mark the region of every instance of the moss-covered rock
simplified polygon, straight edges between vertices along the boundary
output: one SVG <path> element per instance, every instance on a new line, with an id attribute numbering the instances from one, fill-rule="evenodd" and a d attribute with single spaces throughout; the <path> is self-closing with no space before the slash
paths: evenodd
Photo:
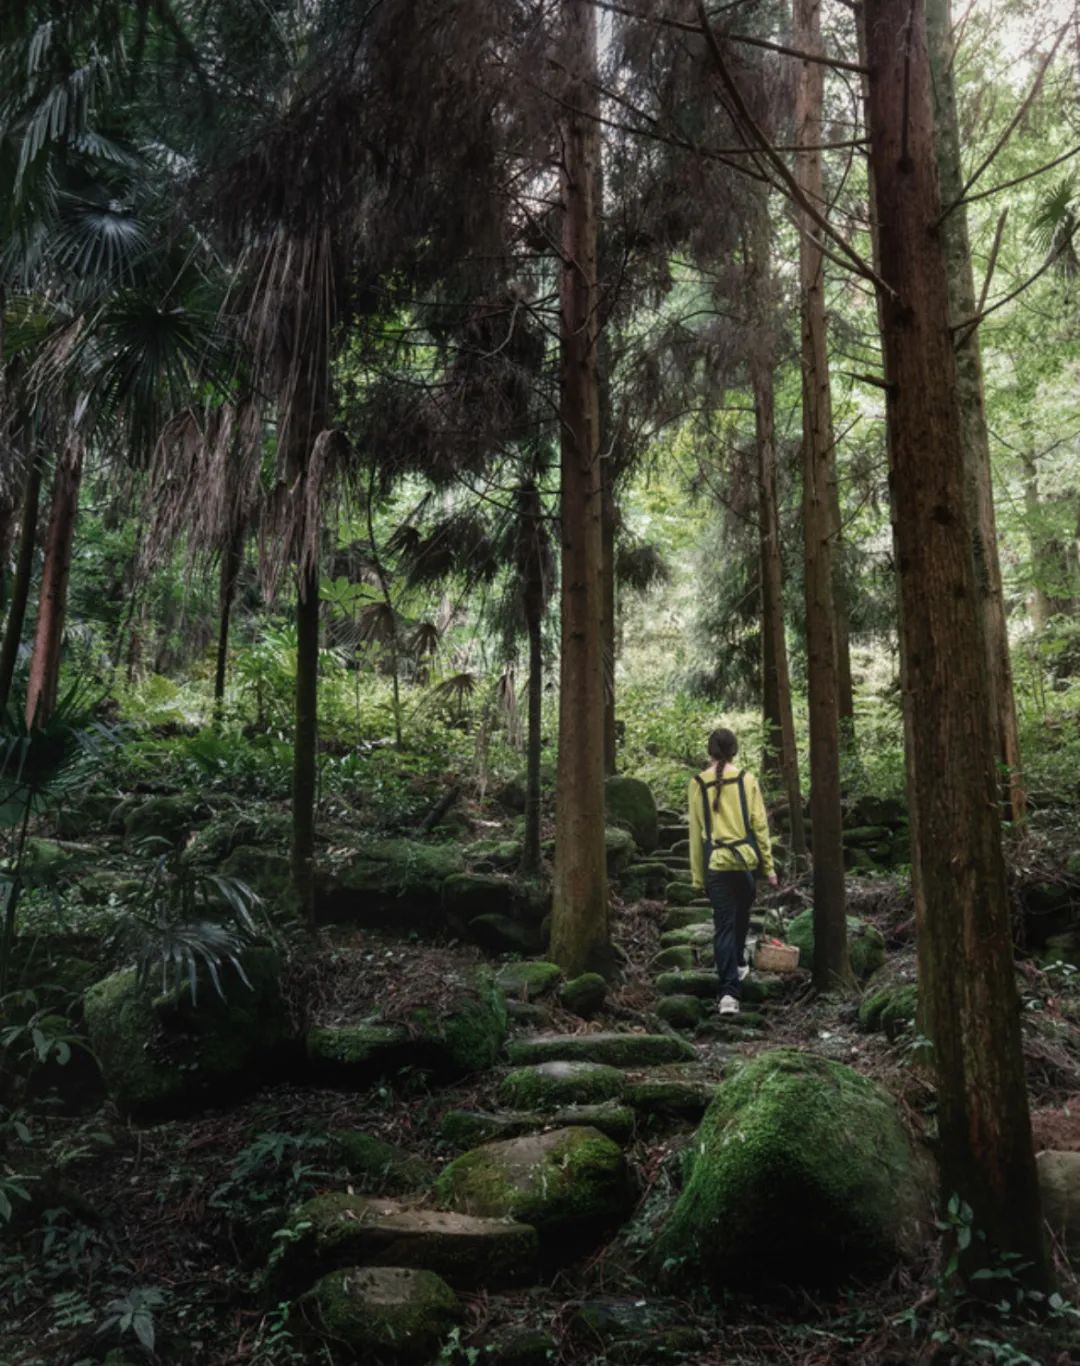
<path id="1" fill-rule="evenodd" d="M 539 947 L 539 936 L 531 932 L 528 927 L 519 920 L 503 914 L 488 913 L 474 917 L 467 926 L 465 933 L 468 939 L 490 954 L 517 953 L 527 953 Z"/>
<path id="2" fill-rule="evenodd" d="M 702 1116 L 717 1093 L 718 1087 L 716 1083 L 683 1078 L 647 1078 L 629 1084 L 625 1093 L 625 1102 L 644 1116 L 697 1120 Z"/>
<path id="3" fill-rule="evenodd" d="M 614 1100 L 594 1104 L 569 1105 L 548 1112 L 534 1111 L 502 1111 L 495 1113 L 476 1111 L 453 1110 L 446 1112 L 440 1124 L 439 1135 L 444 1142 L 455 1149 L 469 1149 L 492 1141 L 513 1138 L 551 1128 L 583 1126 L 592 1126 L 622 1146 L 632 1139 L 636 1121 L 634 1111 Z"/>
<path id="4" fill-rule="evenodd" d="M 514 882 L 508 876 L 462 872 L 447 877 L 441 886 L 445 910 L 452 920 L 465 924 L 482 915 L 511 915 L 518 899 Z"/>
<path id="5" fill-rule="evenodd" d="M 551 1111 L 570 1104 L 590 1104 L 617 1098 L 622 1095 L 626 1082 L 625 1074 L 617 1068 L 581 1061 L 551 1061 L 514 1070 L 504 1077 L 498 1088 L 499 1103 L 516 1109 Z"/>
<path id="6" fill-rule="evenodd" d="M 610 826 L 605 829 L 605 848 L 607 872 L 610 879 L 618 880 L 629 866 L 636 854 L 636 847 L 633 835 L 625 829 Z"/>
<path id="7" fill-rule="evenodd" d="M 618 1145 L 592 1127 L 571 1127 L 486 1145 L 464 1154 L 448 1165 L 437 1181 L 436 1192 L 441 1202 L 454 1210 L 494 1218 L 509 1218 L 535 1226 L 544 1246 L 570 1246 L 575 1252 L 590 1235 L 599 1234 L 628 1215 L 634 1204 L 635 1189 L 627 1163 Z"/>
<path id="8" fill-rule="evenodd" d="M 207 813 L 201 804 L 180 796 L 158 796 L 149 798 L 125 811 L 123 825 L 125 838 L 132 842 L 154 838 L 176 845 L 200 823 Z"/>
<path id="9" fill-rule="evenodd" d="M 676 880 L 669 883 L 665 890 L 665 897 L 670 906 L 688 906 L 692 902 L 702 895 L 690 882 Z"/>
<path id="10" fill-rule="evenodd" d="M 693 969 L 696 959 L 694 947 L 689 942 L 662 949 L 655 957 L 653 961 L 653 967 L 660 970 L 684 971 Z"/>
<path id="11" fill-rule="evenodd" d="M 664 932 L 671 932 L 699 926 L 712 926 L 712 915 L 709 908 L 702 906 L 687 905 L 685 906 L 673 906 L 668 910 L 663 923 Z"/>
<path id="12" fill-rule="evenodd" d="M 521 861 L 523 846 L 521 840 L 488 839 L 477 841 L 466 848 L 465 853 L 470 863 L 486 863 L 501 871 L 509 871 L 515 869 Z"/>
<path id="13" fill-rule="evenodd" d="M 335 1360 L 371 1366 L 423 1366 L 433 1360 L 452 1329 L 464 1319 L 464 1310 L 454 1293 L 442 1278 L 429 1271 L 387 1267 L 355 1267 L 337 1270 L 322 1278 L 295 1306 L 294 1321 L 298 1328 L 322 1337 Z"/>
<path id="14" fill-rule="evenodd" d="M 509 997 L 531 1001 L 543 996 L 552 991 L 562 977 L 561 969 L 555 964 L 543 961 L 521 961 L 507 964 L 500 968 L 496 976 L 497 986 Z"/>
<path id="15" fill-rule="evenodd" d="M 609 820 L 628 829 L 638 847 L 645 852 L 650 852 L 658 847 L 658 820 L 656 803 L 649 785 L 640 779 L 620 775 L 608 777 L 605 782 L 605 804 Z"/>
<path id="16" fill-rule="evenodd" d="M 309 1069 L 316 1079 L 330 1086 L 361 1087 L 408 1067 L 433 1073 L 440 1080 L 452 1080 L 491 1068 L 500 1055 L 508 1024 L 505 998 L 488 971 L 464 970 L 445 981 L 438 1001 L 429 1006 L 417 1006 L 400 1022 L 369 1021 L 351 1025 L 316 1027 L 307 1032 L 306 1047 Z"/>
<path id="17" fill-rule="evenodd" d="M 698 1131 L 688 1182 L 657 1242 L 658 1260 L 693 1271 L 712 1283 L 726 1285 L 761 1278 L 771 1284 L 829 1284 L 893 1265 L 899 1256 L 917 1245 L 930 1206 L 926 1170 L 911 1145 L 891 1097 L 877 1085 L 845 1065 L 791 1049 L 766 1052 L 738 1066 L 720 1088 Z"/>
<path id="18" fill-rule="evenodd" d="M 518 1284 L 528 1280 L 535 1271 L 537 1240 L 533 1228 L 507 1221 L 418 1208 L 390 1199 L 335 1192 L 310 1199 L 293 1211 L 277 1241 L 281 1244 L 269 1277 L 278 1292 L 295 1293 L 329 1271 L 360 1264 L 418 1268 L 436 1272 L 458 1289 Z"/>
<path id="19" fill-rule="evenodd" d="M 865 980 L 884 965 L 885 958 L 885 944 L 881 933 L 872 925 L 854 916 L 847 916 L 849 954 L 853 971 L 857 980 Z M 813 912 L 810 908 L 792 919 L 788 926 L 787 941 L 800 949 L 799 967 L 809 971 L 813 971 L 814 939 Z"/>
<path id="20" fill-rule="evenodd" d="M 918 993 L 916 984 L 894 982 L 869 991 L 863 997 L 859 1007 L 859 1026 L 867 1032 L 883 1032 L 891 1040 L 896 1038 L 914 1023 L 917 1011 Z"/>
<path id="21" fill-rule="evenodd" d="M 661 1020 L 672 1028 L 691 1031 L 697 1028 L 704 1017 L 705 1011 L 701 998 L 686 994 L 677 994 L 663 997 L 656 1004 L 656 1014 Z"/>
<path id="22" fill-rule="evenodd" d="M 219 999 L 204 974 L 195 1006 L 186 990 L 160 998 L 137 983 L 134 969 L 115 973 L 88 989 L 83 1000 L 87 1032 L 110 1094 L 122 1110 L 138 1118 L 154 1118 L 191 1112 L 206 1104 L 231 1098 L 264 1080 L 291 1034 L 288 1012 L 280 990 L 280 960 L 272 949 L 249 949 L 241 959 L 251 985 L 247 987 L 232 970 L 221 973 L 226 1000 Z"/>
<path id="23" fill-rule="evenodd" d="M 288 855 L 252 845 L 245 844 L 236 847 L 223 861 L 218 870 L 222 876 L 239 880 L 249 887 L 269 905 L 281 905 L 293 896 L 291 865 Z"/>
<path id="24" fill-rule="evenodd" d="M 391 920 L 399 926 L 403 922 L 419 923 L 440 917 L 443 907 L 443 885 L 448 877 L 465 872 L 465 856 L 457 844 L 437 844 L 403 837 L 371 841 L 332 876 L 321 875 L 317 891 L 317 907 L 321 918 L 332 920 L 354 920 L 371 923 Z"/>
<path id="25" fill-rule="evenodd" d="M 653 1065 L 696 1060 L 695 1050 L 682 1039 L 669 1034 L 599 1032 L 593 1033 L 558 1035 L 540 1035 L 513 1040 L 508 1046 L 507 1053 L 512 1063 L 523 1065 L 559 1061 L 589 1062 L 617 1068 L 640 1069 Z"/>
<path id="26" fill-rule="evenodd" d="M 560 1000 L 565 1009 L 586 1019 L 597 1013 L 603 1006 L 607 996 L 608 987 L 606 981 L 599 973 L 587 972 L 566 982 L 560 991 Z"/>
<path id="27" fill-rule="evenodd" d="M 857 800 L 851 812 L 850 825 L 855 828 L 870 826 L 891 828 L 906 823 L 907 817 L 906 805 L 901 799 L 874 795 L 866 795 Z"/>
<path id="28" fill-rule="evenodd" d="M 330 1132 L 329 1139 L 332 1154 L 346 1169 L 359 1190 L 390 1194 L 399 1194 L 423 1190 L 431 1185 L 435 1174 L 432 1168 L 422 1157 L 364 1132 L 348 1130 Z"/>
<path id="29" fill-rule="evenodd" d="M 716 973 L 711 970 L 700 969 L 688 971 L 673 971 L 661 973 L 656 980 L 656 990 L 662 996 L 693 996 L 710 1000 L 718 995 L 719 982 Z"/>
<path id="30" fill-rule="evenodd" d="M 659 861 L 636 861 L 628 866 L 620 876 L 619 884 L 622 897 L 627 903 L 643 899 L 661 899 L 670 877 L 670 870 L 667 864 Z"/>

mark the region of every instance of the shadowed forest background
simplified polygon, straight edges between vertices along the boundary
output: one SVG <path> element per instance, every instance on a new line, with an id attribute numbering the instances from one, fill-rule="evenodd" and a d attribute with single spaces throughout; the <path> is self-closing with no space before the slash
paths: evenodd
<path id="1" fill-rule="evenodd" d="M 1080 21 L 1072 4 L 1011 0 L 665 0 L 302 0 L 6 0 L 0 27 L 0 1366 L 693 1363 L 1061 1363 L 1080 1355 L 1080 484 Z M 799 947 L 796 972 L 751 972 L 737 1017 L 717 1015 L 711 905 L 691 878 L 686 788 L 715 725 L 731 727 L 766 796 L 780 886 L 759 884 L 750 935 Z"/>

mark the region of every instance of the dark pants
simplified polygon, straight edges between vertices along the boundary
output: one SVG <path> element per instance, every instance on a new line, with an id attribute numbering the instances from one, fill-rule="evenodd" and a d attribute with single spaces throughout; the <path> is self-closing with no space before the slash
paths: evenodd
<path id="1" fill-rule="evenodd" d="M 706 892 L 713 909 L 715 966 L 719 981 L 720 996 L 729 995 L 737 999 L 741 996 L 737 968 L 743 964 L 751 908 L 756 894 L 756 885 L 752 873 L 740 871 L 709 871 L 706 875 Z"/>

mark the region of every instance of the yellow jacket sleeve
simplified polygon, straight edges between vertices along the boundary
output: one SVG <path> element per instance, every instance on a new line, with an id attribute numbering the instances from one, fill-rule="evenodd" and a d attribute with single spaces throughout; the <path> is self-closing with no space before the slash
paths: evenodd
<path id="1" fill-rule="evenodd" d="M 692 778 L 689 784 L 688 796 L 690 860 L 692 885 L 699 890 L 704 889 L 704 860 L 703 843 L 705 836 L 702 824 L 702 814 L 701 791 L 697 780 Z"/>
<path id="2" fill-rule="evenodd" d="M 749 772 L 746 776 L 746 783 L 751 824 L 757 841 L 760 858 L 760 870 L 767 877 L 773 874 L 774 868 L 767 815 L 761 790 L 756 778 Z"/>

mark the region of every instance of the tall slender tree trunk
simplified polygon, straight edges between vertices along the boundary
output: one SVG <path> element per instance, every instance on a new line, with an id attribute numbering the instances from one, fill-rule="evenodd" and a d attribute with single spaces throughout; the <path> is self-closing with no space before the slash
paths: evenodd
<path id="1" fill-rule="evenodd" d="M 15 525 L 16 502 L 14 492 L 9 489 L 0 500 L 0 614 L 6 609 L 8 599 L 10 554 Z"/>
<path id="2" fill-rule="evenodd" d="M 615 666 L 616 658 L 616 623 L 615 540 L 618 512 L 614 491 L 615 465 L 609 444 L 611 437 L 611 414 L 610 387 L 606 373 L 606 359 L 603 346 L 600 351 L 604 362 L 601 374 L 601 432 L 604 454 L 600 461 L 601 499 L 601 600 L 604 682 L 604 715 L 603 728 L 604 772 L 608 775 L 616 774 L 617 769 Z"/>
<path id="3" fill-rule="evenodd" d="M 561 282 L 561 622 L 560 717 L 551 954 L 568 975 L 610 966 L 604 813 L 604 682 L 602 590 L 602 500 L 598 434 L 596 282 L 597 230 L 594 180 L 598 163 L 595 14 L 589 0 L 563 0 L 562 11 L 567 68 L 572 72 L 566 93 L 561 182 L 563 213 Z"/>
<path id="4" fill-rule="evenodd" d="M 224 700 L 226 682 L 231 613 L 243 560 L 244 529 L 242 525 L 236 528 L 226 547 L 222 551 L 219 582 L 219 624 L 214 686 L 214 697 L 215 711 L 220 713 Z"/>
<path id="5" fill-rule="evenodd" d="M 958 392 L 963 420 L 965 496 L 972 543 L 984 651 L 1006 813 L 1014 821 L 1023 821 L 1026 805 L 1001 571 L 999 559 L 978 328 L 957 334 L 956 365 Z M 941 201 L 945 206 L 961 198 L 964 183 L 954 83 L 951 0 L 926 0 L 926 17 L 934 103 L 937 163 Z M 965 205 L 961 205 L 947 215 L 940 229 L 948 274 L 950 315 L 954 327 L 975 315 L 977 308 Z"/>
<path id="6" fill-rule="evenodd" d="M 318 563 L 301 563 L 297 574 L 297 659 L 292 786 L 293 821 L 291 858 L 293 881 L 300 914 L 309 925 L 315 923 L 315 812 L 317 785 L 317 719 L 320 601 L 320 575 Z"/>
<path id="7" fill-rule="evenodd" d="M 21 642 L 32 575 L 37 532 L 42 474 L 41 461 L 35 452 L 28 456 L 20 519 L 19 542 L 15 570 L 12 581 L 10 601 L 2 645 L 0 649 L 0 709 L 7 706 Z"/>
<path id="8" fill-rule="evenodd" d="M 975 1238 L 961 1254 L 965 1271 L 1012 1251 L 1030 1263 L 1032 1280 L 1045 1280 L 1046 1264 L 1022 1054 L 995 766 L 996 748 L 979 622 L 979 605 L 964 482 L 964 419 L 958 398 L 955 348 L 950 326 L 948 273 L 941 234 L 930 73 L 923 0 L 865 0 L 870 152 L 877 201 L 880 271 L 889 291 L 882 303 L 889 456 L 902 613 L 901 641 L 917 748 L 908 751 L 909 783 L 917 807 L 918 855 L 913 869 L 921 998 L 934 1049 L 942 1192 L 965 1200 L 987 1242 Z"/>
<path id="9" fill-rule="evenodd" d="M 803 507 L 813 863 L 814 983 L 819 990 L 849 989 L 853 984 L 847 944 L 846 899 L 842 842 L 839 757 L 840 739 L 833 561 L 835 526 L 830 500 L 830 483 L 834 482 L 834 447 L 824 302 L 824 263 L 820 231 L 806 215 L 800 215 L 800 290 L 802 322 L 803 462 Z M 818 63 L 801 62 L 796 90 L 795 141 L 800 147 L 817 147 L 822 141 L 823 69 Z M 805 52 L 821 52 L 820 0 L 794 0 L 794 45 Z M 823 203 L 821 153 L 803 150 L 796 157 L 796 178 L 807 199 L 815 205 Z"/>
<path id="10" fill-rule="evenodd" d="M 26 703 L 26 725 L 44 725 L 55 709 L 58 697 L 60 665 L 69 578 L 83 464 L 83 442 L 72 433 L 56 464 L 48 530 L 46 538 L 36 629 L 30 667 Z"/>
<path id="11" fill-rule="evenodd" d="M 537 874 L 541 861 L 541 773 L 543 672 L 542 627 L 548 596 L 546 581 L 546 537 L 542 527 L 542 506 L 539 487 L 531 478 L 522 485 L 518 495 L 519 543 L 518 567 L 523 579 L 523 606 L 528 640 L 529 664 L 527 707 L 525 824 L 520 871 L 528 875 Z"/>

